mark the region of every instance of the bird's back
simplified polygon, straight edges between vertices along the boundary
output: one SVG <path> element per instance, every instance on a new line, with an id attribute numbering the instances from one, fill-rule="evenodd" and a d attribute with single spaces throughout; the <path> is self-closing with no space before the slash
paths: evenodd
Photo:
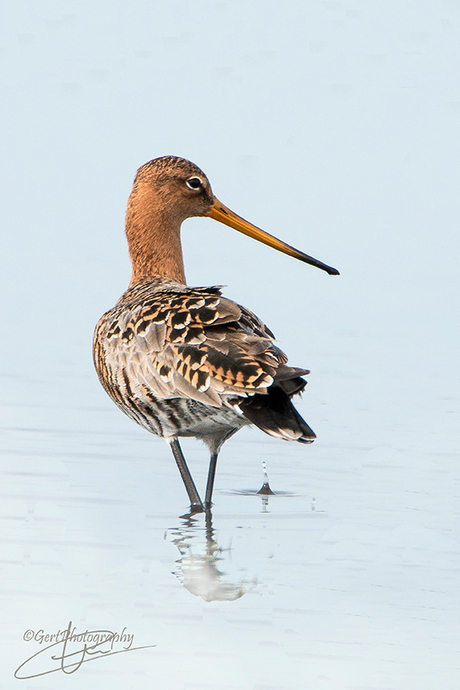
<path id="1" fill-rule="evenodd" d="M 273 334 L 252 312 L 223 297 L 219 287 L 193 288 L 161 277 L 139 283 L 126 291 L 114 307 L 99 320 L 94 337 L 94 358 L 96 369 L 103 386 L 118 406 L 135 421 L 162 437 L 190 435 L 204 438 L 213 432 L 227 435 L 248 423 L 254 423 L 267 433 L 289 440 L 309 442 L 316 436 L 293 407 L 290 398 L 304 389 L 306 382 L 301 376 L 309 371 L 287 367 L 287 356 L 275 345 Z"/>

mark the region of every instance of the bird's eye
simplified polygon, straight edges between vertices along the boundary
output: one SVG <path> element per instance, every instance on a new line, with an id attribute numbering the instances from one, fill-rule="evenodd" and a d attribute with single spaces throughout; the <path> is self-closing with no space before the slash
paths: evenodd
<path id="1" fill-rule="evenodd" d="M 198 177 L 192 177 L 186 180 L 186 184 L 190 189 L 195 190 L 202 188 L 202 182 L 200 178 Z"/>

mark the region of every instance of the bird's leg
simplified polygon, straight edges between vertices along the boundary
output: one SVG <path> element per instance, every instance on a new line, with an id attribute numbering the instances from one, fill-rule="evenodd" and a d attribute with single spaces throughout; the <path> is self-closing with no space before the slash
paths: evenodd
<path id="1" fill-rule="evenodd" d="M 173 438 L 169 443 L 178 467 L 188 495 L 191 505 L 192 512 L 203 512 L 204 508 L 189 470 L 181 448 L 177 438 Z"/>
<path id="2" fill-rule="evenodd" d="M 212 504 L 211 502 L 213 490 L 216 468 L 218 454 L 218 452 L 211 453 L 211 455 L 207 483 L 205 499 L 205 507 L 208 511 L 210 509 Z"/>

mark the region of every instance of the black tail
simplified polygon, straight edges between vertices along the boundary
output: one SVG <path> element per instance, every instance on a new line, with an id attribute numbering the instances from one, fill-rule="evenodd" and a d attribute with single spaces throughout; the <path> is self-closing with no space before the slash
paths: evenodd
<path id="1" fill-rule="evenodd" d="M 283 381 L 268 388 L 267 394 L 256 394 L 239 401 L 239 407 L 247 419 L 268 434 L 288 440 L 306 443 L 312 443 L 317 436 L 297 411 L 290 400 L 291 391 L 300 392 L 307 383 L 299 377 L 288 381 Z"/>

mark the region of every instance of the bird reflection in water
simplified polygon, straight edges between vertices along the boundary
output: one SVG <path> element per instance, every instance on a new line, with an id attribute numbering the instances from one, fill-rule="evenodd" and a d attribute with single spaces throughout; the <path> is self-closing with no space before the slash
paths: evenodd
<path id="1" fill-rule="evenodd" d="M 225 549 L 218 542 L 217 533 L 212 524 L 212 513 L 210 509 L 203 513 L 199 514 L 192 512 L 181 517 L 181 525 L 166 532 L 165 539 L 168 532 L 182 556 L 176 561 L 176 568 L 174 573 L 187 590 L 206 601 L 230 601 L 238 599 L 257 584 L 257 579 L 233 582 L 226 571 L 232 554 L 231 543 Z"/>

